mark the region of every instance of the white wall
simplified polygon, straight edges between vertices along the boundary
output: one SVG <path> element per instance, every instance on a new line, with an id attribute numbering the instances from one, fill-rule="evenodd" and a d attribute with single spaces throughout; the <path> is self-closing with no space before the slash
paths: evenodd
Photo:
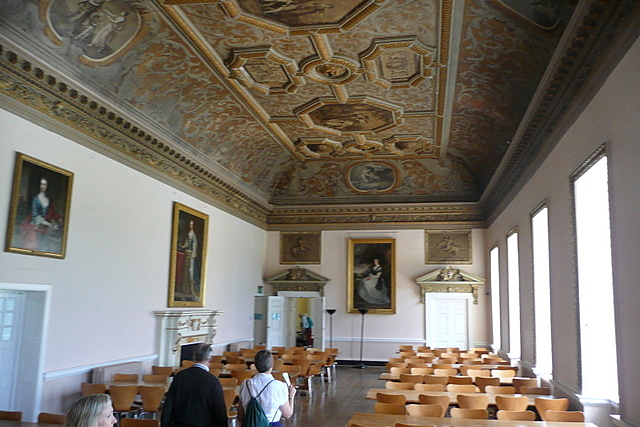
<path id="1" fill-rule="evenodd" d="M 548 202 L 550 227 L 551 288 L 554 379 L 564 388 L 579 392 L 579 357 L 577 321 L 577 299 L 574 276 L 569 175 L 601 145 L 607 143 L 609 171 L 615 304 L 621 395 L 620 409 L 622 418 L 640 425 L 640 408 L 637 404 L 640 385 L 640 372 L 637 368 L 640 351 L 640 333 L 637 326 L 640 322 L 640 293 L 637 279 L 640 275 L 640 263 L 636 260 L 640 250 L 640 230 L 638 226 L 640 175 L 637 170 L 640 154 L 640 40 L 634 45 L 607 80 L 596 96 L 565 135 L 542 166 L 508 207 L 487 229 L 486 252 L 498 242 L 503 256 L 506 248 L 506 233 L 516 226 L 520 232 L 520 273 L 523 334 L 522 355 L 524 361 L 533 364 L 533 321 L 531 281 L 531 262 L 529 214 L 543 199 Z M 501 255 L 501 264 L 505 266 L 506 258 Z M 501 279 L 506 280 L 504 268 Z"/>
<path id="2" fill-rule="evenodd" d="M 370 360 L 385 361 L 397 351 L 399 342 L 416 345 L 425 343 L 425 305 L 420 302 L 420 289 L 415 280 L 424 274 L 443 267 L 439 265 L 425 265 L 425 229 L 413 230 L 381 231 L 323 231 L 321 235 L 321 265 L 300 265 L 332 280 L 325 286 L 326 307 L 338 309 L 333 316 L 333 345 L 341 350 L 341 358 L 358 360 L 360 350 L 361 314 L 347 314 L 347 272 L 348 238 L 392 238 L 396 240 L 396 315 L 376 314 L 367 314 L 365 320 L 363 359 Z M 485 277 L 484 238 L 484 231 L 476 229 L 472 232 L 473 251 L 472 258 L 473 264 L 455 266 L 474 275 Z M 280 232 L 268 232 L 266 279 L 267 278 L 293 266 L 279 264 Z M 481 289 L 474 323 L 476 327 L 476 344 L 487 344 L 489 337 L 489 326 L 486 321 L 488 298 Z M 324 325 L 329 328 L 328 314 Z M 329 335 L 328 329 L 326 335 L 328 341 Z M 265 292 L 270 292 L 268 285 Z"/>
<path id="3" fill-rule="evenodd" d="M 15 152 L 21 152 L 72 172 L 74 176 L 69 220 L 67 254 L 65 260 L 4 252 L 0 252 L 0 282 L 53 285 L 44 370 L 48 377 L 62 378 L 75 375 L 84 367 L 131 359 L 153 360 L 157 351 L 155 310 L 165 310 L 167 302 L 173 201 L 177 201 L 209 215 L 206 308 L 225 311 L 219 318 L 216 344 L 251 339 L 253 305 L 249 297 L 261 282 L 265 254 L 266 232 L 184 193 L 58 135 L 28 122 L 4 110 L 0 110 L 0 240 L 5 241 L 14 166 Z"/>

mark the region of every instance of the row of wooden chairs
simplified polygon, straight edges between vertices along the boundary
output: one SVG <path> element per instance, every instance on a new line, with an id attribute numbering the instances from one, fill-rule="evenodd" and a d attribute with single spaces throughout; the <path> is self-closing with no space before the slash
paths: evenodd
<path id="1" fill-rule="evenodd" d="M 66 419 L 66 415 L 61 414 L 57 414 L 45 412 L 41 412 L 38 416 L 38 423 L 55 424 L 60 425 L 64 425 Z M 23 413 L 20 411 L 6 411 L 0 410 L 0 420 L 22 421 Z"/>

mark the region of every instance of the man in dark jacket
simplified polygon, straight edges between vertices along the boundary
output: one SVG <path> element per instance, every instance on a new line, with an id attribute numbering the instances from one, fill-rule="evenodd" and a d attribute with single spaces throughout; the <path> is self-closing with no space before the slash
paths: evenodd
<path id="1" fill-rule="evenodd" d="M 222 387 L 218 379 L 209 372 L 209 362 L 212 350 L 209 344 L 199 344 L 194 351 L 194 365 L 177 373 L 174 378 L 165 399 L 162 412 L 161 423 L 162 427 L 227 427 L 227 414 Z"/>

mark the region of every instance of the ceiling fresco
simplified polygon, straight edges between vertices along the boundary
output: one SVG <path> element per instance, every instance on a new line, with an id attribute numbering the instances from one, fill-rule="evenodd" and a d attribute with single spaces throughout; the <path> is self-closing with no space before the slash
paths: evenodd
<path id="1" fill-rule="evenodd" d="M 96 97 L 96 110 L 133 124 L 143 144 L 150 141 L 148 149 L 189 167 L 200 179 L 221 181 L 233 192 L 253 199 L 266 210 L 280 206 L 478 202 L 504 158 L 579 1 L 573 0 L 217 0 L 2 0 L 0 6 L 3 42 L 27 52 L 27 60 L 49 64 L 48 72 L 68 78 L 67 85 L 85 89 Z"/>

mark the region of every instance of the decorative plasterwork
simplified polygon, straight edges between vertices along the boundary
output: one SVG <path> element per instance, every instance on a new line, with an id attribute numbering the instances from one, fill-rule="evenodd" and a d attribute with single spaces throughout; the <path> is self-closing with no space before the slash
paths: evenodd
<path id="1" fill-rule="evenodd" d="M 290 93 L 295 93 L 300 86 L 304 84 L 304 79 L 299 76 L 295 61 L 277 52 L 271 47 L 259 47 L 255 48 L 233 49 L 227 62 L 230 70 L 237 80 L 248 88 L 257 90 L 265 94 Z"/>
<path id="2" fill-rule="evenodd" d="M 402 156 L 410 154 L 414 154 L 432 156 L 436 157 L 439 156 L 439 147 L 434 147 L 432 139 L 426 138 L 421 135 L 395 135 L 385 139 L 383 141 L 385 149 L 391 154 Z"/>
<path id="3" fill-rule="evenodd" d="M 323 84 L 336 85 L 344 85 L 354 80 L 359 76 L 360 68 L 356 62 L 349 58 L 337 56 L 333 56 L 327 60 L 319 56 L 313 56 L 305 59 L 302 63 L 300 67 L 303 74 L 312 81 Z"/>
<path id="4" fill-rule="evenodd" d="M 343 103 L 336 99 L 325 97 L 317 98 L 304 105 L 297 108 L 294 112 L 307 127 L 325 132 L 334 135 L 339 135 L 377 133 L 396 126 L 402 122 L 403 108 L 384 101 L 365 96 L 351 97 L 347 102 Z"/>
<path id="5" fill-rule="evenodd" d="M 324 296 L 324 286 L 331 280 L 325 277 L 304 268 L 296 267 L 289 269 L 281 272 L 267 279 L 266 282 L 272 286 L 274 296 L 280 291 L 300 291 L 319 292 L 321 296 Z"/>
<path id="6" fill-rule="evenodd" d="M 473 293 L 474 304 L 478 304 L 478 292 L 479 286 L 485 284 L 485 279 L 470 274 L 460 270 L 446 267 L 441 269 L 435 270 L 416 279 L 416 282 L 420 288 L 421 303 L 425 303 L 425 295 L 427 292 L 444 293 Z"/>
<path id="7" fill-rule="evenodd" d="M 415 37 L 400 37 L 385 39 L 374 39 L 369 49 L 359 55 L 368 81 L 379 85 L 385 88 L 403 88 L 417 86 L 426 79 L 432 77 L 431 69 L 435 49 L 426 47 L 420 44 Z"/>
<path id="8" fill-rule="evenodd" d="M 294 35 L 306 35 L 334 33 L 347 31 L 385 4 L 387 0 L 326 0 L 309 4 L 302 2 L 289 1 L 281 2 L 262 2 L 258 0 L 220 0 L 221 4 L 229 16 L 245 23 L 281 34 Z M 318 20 L 314 12 L 319 12 L 321 8 L 322 19 Z"/>

